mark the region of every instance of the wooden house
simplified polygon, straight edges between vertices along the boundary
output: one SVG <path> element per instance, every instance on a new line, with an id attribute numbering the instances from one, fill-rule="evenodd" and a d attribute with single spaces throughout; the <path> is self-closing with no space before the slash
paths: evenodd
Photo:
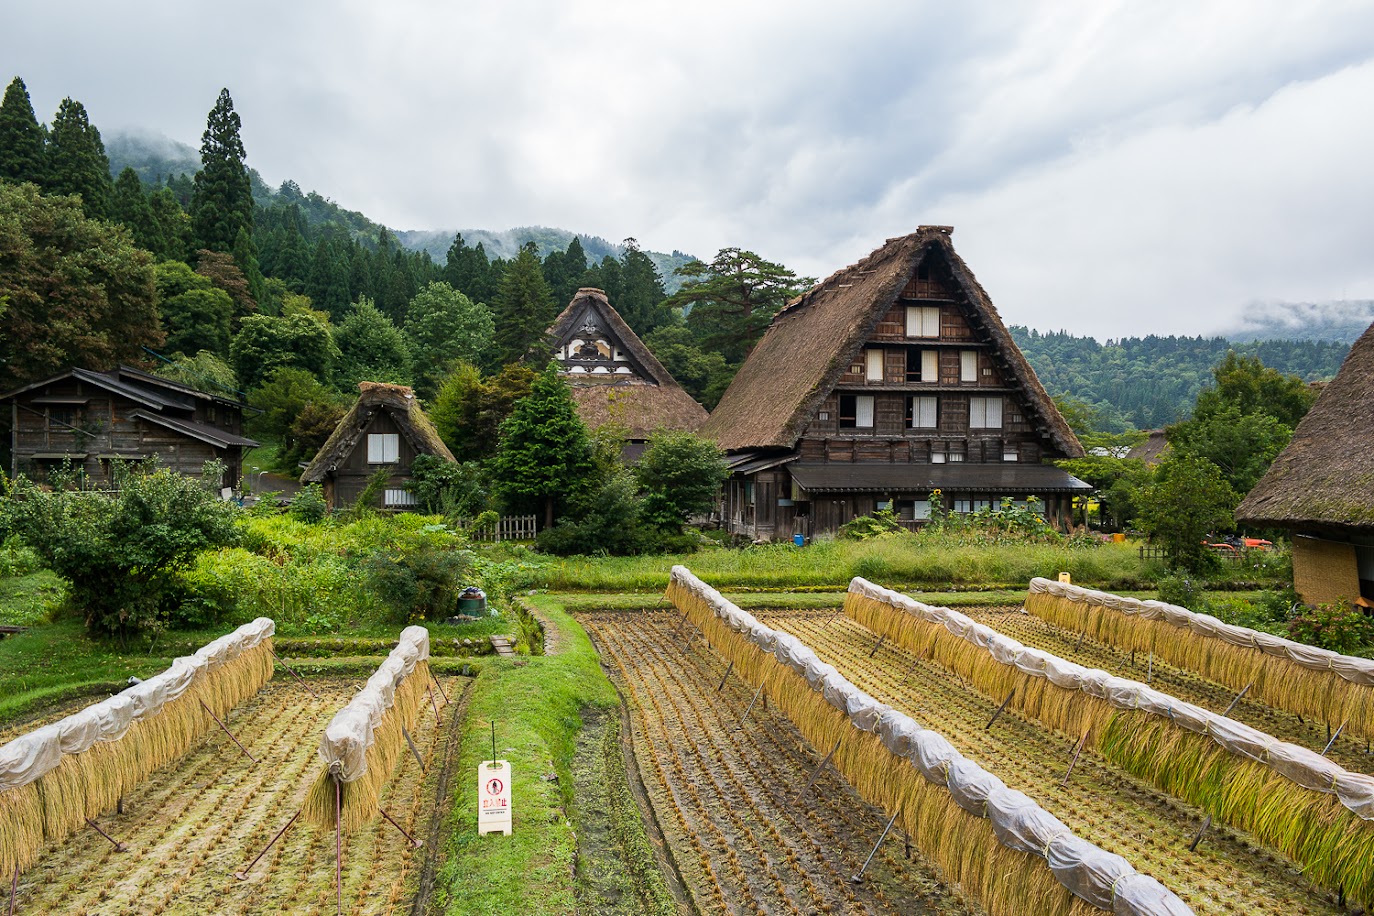
<path id="1" fill-rule="evenodd" d="M 11 424 L 11 472 L 44 481 L 54 468 L 67 463 L 95 488 L 109 485 L 115 461 L 140 462 L 156 458 L 162 465 L 187 475 L 200 475 L 207 461 L 220 460 L 226 468 L 222 486 L 230 489 L 238 484 L 244 451 L 259 444 L 242 435 L 242 403 L 232 398 L 208 393 L 123 365 L 105 372 L 75 368 L 0 396 L 0 403 L 8 404 Z"/>
<path id="2" fill-rule="evenodd" d="M 405 489 L 415 457 L 423 454 L 436 455 L 448 461 L 456 460 L 419 405 L 412 390 L 405 386 L 373 382 L 360 382 L 358 399 L 302 474 L 301 483 L 320 483 L 330 507 L 339 508 L 353 505 L 376 473 L 384 468 L 389 474 L 382 495 L 382 508 L 403 511 L 415 508 L 416 498 Z"/>
<path id="3" fill-rule="evenodd" d="M 688 395 L 611 305 L 606 294 L 601 289 L 581 288 L 548 331 L 554 343 L 555 356 L 572 391 L 580 418 L 591 430 L 613 421 L 625 428 L 628 441 L 626 458 L 636 459 L 650 435 L 657 429 L 696 431 L 707 419 L 707 411 Z"/>
<path id="4" fill-rule="evenodd" d="M 984 290 L 951 245 L 949 227 L 925 226 L 909 236 L 891 239 L 863 260 L 839 271 L 787 305 L 773 320 L 701 431 L 729 453 L 731 469 L 722 517 L 730 531 L 762 540 L 833 531 L 852 519 L 888 505 L 911 528 L 929 517 L 934 503 L 951 512 L 972 512 L 1009 498 L 1023 504 L 1034 495 L 1055 525 L 1068 526 L 1073 496 L 1091 487 L 1047 462 L 1084 455 L 1083 449 L 1010 336 Z"/>
<path id="5" fill-rule="evenodd" d="M 1282 528 L 1291 532 L 1295 587 L 1304 602 L 1311 604 L 1330 603 L 1342 598 L 1374 603 L 1374 446 L 1370 446 L 1374 423 L 1374 328 L 1373 324 L 1353 346 L 1334 380 L 1325 386 L 1311 410 L 1298 425 L 1289 444 L 1235 511 L 1237 520 L 1247 524 Z"/>

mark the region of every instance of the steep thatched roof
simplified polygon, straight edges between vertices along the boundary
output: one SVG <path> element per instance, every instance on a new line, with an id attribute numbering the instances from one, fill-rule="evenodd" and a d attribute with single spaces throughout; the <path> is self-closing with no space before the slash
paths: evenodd
<path id="1" fill-rule="evenodd" d="M 586 322 L 589 314 L 597 316 L 608 335 L 624 350 L 634 374 L 625 376 L 564 373 L 564 377 L 570 386 L 580 417 L 587 426 L 594 429 L 614 420 L 627 428 L 631 439 L 645 439 L 656 429 L 696 431 L 708 417 L 705 409 L 683 390 L 673 377 L 611 305 L 604 291 L 593 288 L 581 288 L 548 331 L 555 340 L 563 341 L 576 331 L 574 325 Z"/>
<path id="2" fill-rule="evenodd" d="M 1374 530 L 1374 415 L 1374 324 L 1354 344 L 1335 379 L 1324 389 L 1313 407 L 1299 424 L 1289 444 L 1238 508 L 1236 518 L 1247 523 L 1288 527 L 1322 527 Z"/>
<path id="3" fill-rule="evenodd" d="M 1131 448 L 1125 457 L 1129 459 L 1139 459 L 1150 467 L 1156 466 L 1163 460 L 1165 451 L 1169 448 L 1165 431 L 1161 429 L 1148 430 L 1148 436 L 1144 442 Z"/>
<path id="4" fill-rule="evenodd" d="M 727 451 L 794 447 L 808 422 L 923 261 L 948 274 L 958 302 L 966 309 L 974 329 L 993 344 L 1008 374 L 1024 392 L 1027 408 L 1056 450 L 1068 457 L 1082 457 L 1083 449 L 1007 331 L 985 291 L 951 245 L 949 227 L 923 226 L 914 234 L 892 239 L 857 263 L 835 273 L 781 310 L 747 359 L 701 431 Z"/>
<path id="5" fill-rule="evenodd" d="M 419 454 L 430 454 L 451 461 L 455 459 L 419 405 L 411 388 L 399 385 L 365 381 L 358 384 L 361 395 L 302 474 L 301 483 L 320 482 L 346 460 L 359 443 L 374 416 L 381 411 L 387 412 L 405 437 Z"/>

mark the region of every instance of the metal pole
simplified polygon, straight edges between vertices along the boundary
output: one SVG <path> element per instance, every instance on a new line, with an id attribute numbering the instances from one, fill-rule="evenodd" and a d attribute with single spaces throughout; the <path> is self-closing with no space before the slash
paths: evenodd
<path id="1" fill-rule="evenodd" d="M 761 695 L 763 691 L 765 682 L 762 679 L 750 703 L 741 717 L 740 722 L 741 726 L 746 719 Z"/>
<path id="2" fill-rule="evenodd" d="M 445 699 L 445 707 L 451 702 L 447 695 L 444 691 L 442 685 L 438 680 L 432 669 L 430 669 L 429 674 L 435 685 L 439 690 L 440 695 Z"/>
<path id="3" fill-rule="evenodd" d="M 1088 732 L 1086 729 L 1076 748 L 1069 768 L 1060 784 L 1061 788 L 1066 785 L 1075 767 L 1088 736 Z"/>
<path id="4" fill-rule="evenodd" d="M 426 769 L 420 753 L 407 729 L 403 726 L 402 731 L 405 740 L 420 767 L 423 775 Z"/>
<path id="5" fill-rule="evenodd" d="M 1015 688 L 1012 688 L 1007 697 L 997 709 L 992 717 L 985 727 L 988 731 L 997 720 L 1010 702 L 1014 695 Z"/>
<path id="6" fill-rule="evenodd" d="M 496 752 L 496 740 L 495 725 L 494 720 L 491 722 L 492 744 L 492 755 L 491 762 L 494 767 L 497 759 Z"/>
<path id="7" fill-rule="evenodd" d="M 825 756 L 814 770 L 801 790 L 798 794 L 797 801 L 800 801 L 810 789 L 824 767 L 838 750 L 841 740 L 837 739 L 836 743 L 829 753 Z"/>
<path id="8" fill-rule="evenodd" d="M 299 809 L 292 817 L 277 833 L 269 843 L 249 865 L 244 869 L 234 873 L 234 877 L 240 881 L 247 880 L 248 873 L 257 863 L 272 847 L 277 841 L 296 820 L 301 813 Z"/>
<path id="9" fill-rule="evenodd" d="M 244 755 L 248 757 L 255 765 L 258 762 L 246 749 L 218 717 L 203 700 L 197 699 L 200 704 L 219 726 L 231 739 L 237 745 Z"/>
<path id="10" fill-rule="evenodd" d="M 1190 852 L 1194 852 L 1198 846 L 1205 832 L 1210 826 L 1212 822 L 1212 816 L 1208 815 L 1197 834 L 1190 844 L 1188 848 Z"/>
<path id="11" fill-rule="evenodd" d="M 416 839 L 412 836 L 383 809 L 379 809 L 379 811 L 385 819 L 389 822 L 417 849 L 423 846 L 423 841 Z"/>
<path id="12" fill-rule="evenodd" d="M 16 907 L 19 872 L 19 867 L 16 865 L 12 881 L 10 898 L 9 903 L 9 916 L 13 916 Z"/>
<path id="13" fill-rule="evenodd" d="M 733 659 L 727 667 L 727 669 L 722 678 L 715 692 L 720 692 L 723 688 L 733 668 Z"/>
<path id="14" fill-rule="evenodd" d="M 336 877 L 337 911 L 340 916 L 342 912 L 342 888 L 341 865 L 342 846 L 341 807 L 341 782 L 335 776 L 336 796 Z"/>
<path id="15" fill-rule="evenodd" d="M 1239 702 L 1250 690 L 1254 685 L 1253 680 L 1241 690 L 1231 702 L 1223 713 L 1223 716 L 1228 716 Z"/>
<path id="16" fill-rule="evenodd" d="M 115 852 L 122 852 L 127 849 L 123 844 L 116 840 L 103 830 L 99 826 L 95 821 L 88 817 L 84 819 L 87 824 L 95 830 L 115 847 Z"/>
<path id="17" fill-rule="evenodd" d="M 275 661 L 288 671 L 298 681 L 310 692 L 312 696 L 318 698 L 318 694 L 302 677 L 302 676 L 285 663 L 275 652 L 273 649 L 269 648 L 269 651 L 272 655 Z"/>
<path id="18" fill-rule="evenodd" d="M 856 883 L 860 883 L 864 873 L 883 842 L 894 823 L 898 814 L 894 812 L 884 829 L 873 849 L 858 873 L 850 878 L 851 882 Z"/>
<path id="19" fill-rule="evenodd" d="M 1334 734 L 1327 743 L 1320 755 L 1324 757 L 1329 751 L 1339 737 L 1347 723 L 1343 721 Z"/>
<path id="20" fill-rule="evenodd" d="M 887 634 L 883 634 L 877 643 L 867 656 L 871 658 L 875 655 L 877 651 L 883 644 Z"/>
<path id="21" fill-rule="evenodd" d="M 1153 653 L 1151 652 L 1149 656 L 1147 672 L 1147 684 L 1152 683 Z"/>

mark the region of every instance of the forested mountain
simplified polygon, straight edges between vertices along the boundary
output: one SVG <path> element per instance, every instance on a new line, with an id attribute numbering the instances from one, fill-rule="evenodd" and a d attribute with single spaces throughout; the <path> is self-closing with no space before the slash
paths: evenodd
<path id="1" fill-rule="evenodd" d="M 1309 381 L 1324 381 L 1334 377 L 1349 348 L 1349 343 L 1308 340 L 1264 340 L 1239 342 L 1220 337 L 1147 336 L 1101 342 L 1061 331 L 1045 333 L 1012 325 L 1011 334 L 1052 397 L 1066 395 L 1096 406 L 1114 426 L 1130 425 L 1142 429 L 1158 428 L 1181 419 L 1192 407 L 1202 386 L 1212 381 L 1211 371 L 1231 349 L 1242 355 L 1259 357 L 1264 365 Z"/>
<path id="2" fill-rule="evenodd" d="M 1374 300 L 1341 300 L 1316 303 L 1281 302 L 1257 304 L 1248 308 L 1241 322 L 1233 329 L 1227 329 L 1226 336 L 1231 340 L 1246 341 L 1281 338 L 1299 340 L 1333 341 L 1351 345 L 1374 321 Z"/>

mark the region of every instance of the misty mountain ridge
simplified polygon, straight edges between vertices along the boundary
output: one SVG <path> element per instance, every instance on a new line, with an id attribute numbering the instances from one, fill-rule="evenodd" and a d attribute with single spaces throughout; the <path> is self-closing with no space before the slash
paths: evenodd
<path id="1" fill-rule="evenodd" d="M 1272 339 L 1327 341 L 1351 344 L 1374 322 L 1374 300 L 1337 300 L 1322 302 L 1266 302 L 1249 305 L 1239 324 L 1222 332 L 1227 338 L 1239 342 Z"/>

